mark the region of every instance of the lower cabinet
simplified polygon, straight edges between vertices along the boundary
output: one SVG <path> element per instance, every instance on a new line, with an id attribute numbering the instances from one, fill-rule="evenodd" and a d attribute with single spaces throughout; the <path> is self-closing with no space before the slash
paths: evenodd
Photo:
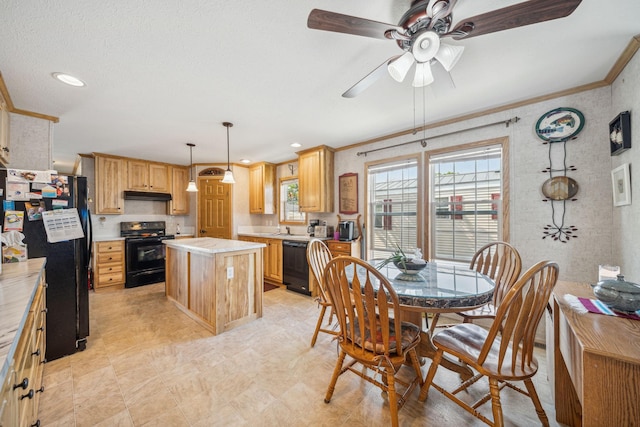
<path id="1" fill-rule="evenodd" d="M 38 412 L 40 394 L 45 390 L 42 381 L 44 366 L 46 323 L 46 286 L 43 270 L 40 276 L 33 302 L 27 316 L 22 334 L 19 338 L 12 364 L 10 367 L 0 393 L 0 427 L 6 427 L 39 425 Z"/>
<path id="2" fill-rule="evenodd" d="M 341 255 L 351 256 L 355 257 L 360 258 L 360 252 L 361 248 L 360 239 L 357 240 L 347 241 L 329 240 L 325 242 L 331 253 L 333 257 Z"/>
<path id="3" fill-rule="evenodd" d="M 239 236 L 238 240 L 262 243 L 266 245 L 263 252 L 264 266 L 263 265 L 264 275 L 264 279 L 272 283 L 283 284 L 283 258 L 282 239 L 274 239 L 255 237 L 243 236 Z"/>
<path id="4" fill-rule="evenodd" d="M 112 287 L 123 287 L 125 282 L 125 253 L 124 240 L 108 241 L 96 242 L 94 246 L 93 268 L 94 276 L 94 289 L 97 291 Z"/>

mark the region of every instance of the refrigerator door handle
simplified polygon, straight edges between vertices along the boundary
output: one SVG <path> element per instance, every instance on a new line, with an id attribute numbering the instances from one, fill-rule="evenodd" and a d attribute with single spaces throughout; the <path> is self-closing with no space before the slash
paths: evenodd
<path id="1" fill-rule="evenodd" d="M 91 212 L 87 209 L 87 217 L 88 221 L 87 225 L 88 243 L 86 260 L 87 264 L 87 267 L 90 268 L 91 264 L 92 250 L 92 246 L 93 240 Z"/>

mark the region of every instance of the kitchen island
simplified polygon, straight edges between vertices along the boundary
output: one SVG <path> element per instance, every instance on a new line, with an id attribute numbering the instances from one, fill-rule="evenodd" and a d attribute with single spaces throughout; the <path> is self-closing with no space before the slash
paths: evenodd
<path id="1" fill-rule="evenodd" d="M 166 296 L 175 303 L 177 307 L 216 335 L 256 319 L 262 317 L 263 271 L 262 249 L 265 245 L 260 243 L 211 238 L 190 238 L 192 239 L 168 240 L 162 241 L 166 246 Z"/>

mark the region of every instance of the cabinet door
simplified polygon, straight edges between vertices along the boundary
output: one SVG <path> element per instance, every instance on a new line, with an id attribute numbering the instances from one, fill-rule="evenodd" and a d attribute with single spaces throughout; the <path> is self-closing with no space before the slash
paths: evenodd
<path id="1" fill-rule="evenodd" d="M 9 114 L 5 103 L 0 95 L 0 162 L 6 166 L 10 165 L 9 164 L 10 147 L 9 146 L 10 142 L 9 135 Z"/>
<path id="2" fill-rule="evenodd" d="M 276 213 L 275 202 L 276 186 L 275 182 L 276 172 L 276 166 L 269 163 L 263 163 L 252 166 L 249 170 L 249 180 L 250 184 L 249 191 L 249 195 L 250 213 L 268 214 L 272 214 Z"/>
<path id="3" fill-rule="evenodd" d="M 267 245 L 268 243 L 268 251 L 269 253 L 268 258 L 269 268 L 268 266 L 269 273 L 268 277 L 273 281 L 282 282 L 283 278 L 283 251 L 282 240 L 278 239 L 269 239 Z"/>
<path id="4" fill-rule="evenodd" d="M 318 212 L 320 207 L 321 183 L 320 174 L 321 162 L 319 150 L 305 153 L 300 155 L 298 161 L 298 173 L 300 190 L 299 191 L 299 210 L 305 212 Z"/>
<path id="5" fill-rule="evenodd" d="M 264 213 L 264 197 L 263 188 L 264 184 L 263 179 L 263 166 L 261 165 L 250 167 L 249 174 L 249 181 L 250 185 L 249 192 L 249 199 L 250 213 L 257 213 L 261 214 Z"/>
<path id="6" fill-rule="evenodd" d="M 188 183 L 188 172 L 187 168 L 175 167 L 171 167 L 171 191 L 172 199 L 169 205 L 170 207 L 169 213 L 172 215 L 187 215 L 189 212 L 189 198 L 186 190 Z"/>
<path id="7" fill-rule="evenodd" d="M 124 213 L 124 201 L 122 191 L 122 175 L 124 171 L 123 159 L 97 156 L 95 160 L 96 192 L 96 213 L 101 214 L 120 214 Z"/>
<path id="8" fill-rule="evenodd" d="M 299 185 L 299 204 L 301 212 L 333 212 L 334 195 L 333 158 L 333 150 L 328 147 L 323 146 L 318 148 L 298 153 Z"/>
<path id="9" fill-rule="evenodd" d="M 169 173 L 169 169 L 168 165 L 151 163 L 148 165 L 149 183 L 149 190 L 157 192 L 170 192 L 171 188 L 170 183 Z"/>
<path id="10" fill-rule="evenodd" d="M 144 161 L 132 160 L 127 160 L 127 190 L 140 191 L 145 191 L 149 190 L 149 174 L 148 163 Z"/>

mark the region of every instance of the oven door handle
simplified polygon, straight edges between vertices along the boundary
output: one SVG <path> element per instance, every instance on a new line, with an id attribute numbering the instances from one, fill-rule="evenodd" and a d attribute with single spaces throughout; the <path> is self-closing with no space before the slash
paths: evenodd
<path id="1" fill-rule="evenodd" d="M 127 237 L 126 242 L 134 243 L 141 242 L 158 243 L 162 240 L 158 238 L 128 238 Z"/>

